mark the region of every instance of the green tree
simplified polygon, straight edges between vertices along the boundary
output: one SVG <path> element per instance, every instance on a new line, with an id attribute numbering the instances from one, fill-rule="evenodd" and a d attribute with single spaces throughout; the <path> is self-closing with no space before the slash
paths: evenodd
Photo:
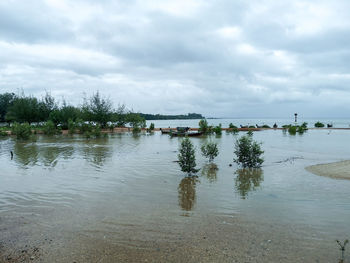
<path id="1" fill-rule="evenodd" d="M 84 120 L 97 122 L 98 123 L 104 128 L 107 126 L 107 122 L 111 120 L 113 111 L 113 108 L 112 103 L 110 99 L 101 97 L 98 91 L 97 93 L 92 95 L 92 97 L 88 100 L 85 99 L 82 109 L 83 113 Z"/>
<path id="2" fill-rule="evenodd" d="M 46 93 L 46 94 L 42 99 L 42 100 L 38 102 L 38 121 L 47 121 L 49 118 L 51 112 L 58 109 L 57 102 L 56 104 L 54 97 L 50 95 L 52 94 Z"/>
<path id="3" fill-rule="evenodd" d="M 199 122 L 199 132 L 206 133 L 208 133 L 209 129 L 208 123 L 206 119 L 201 119 Z"/>
<path id="4" fill-rule="evenodd" d="M 217 143 L 211 142 L 209 142 L 201 147 L 202 155 L 210 160 L 208 161 L 211 162 L 215 159 L 214 158 L 219 154 L 218 146 L 217 148 Z"/>
<path id="5" fill-rule="evenodd" d="M 195 149 L 192 143 L 188 137 L 187 137 L 182 140 L 179 150 L 178 158 L 180 167 L 181 167 L 181 171 L 188 173 L 188 175 L 191 175 L 191 173 L 198 173 L 198 169 L 194 168 L 196 167 L 195 154 Z"/>
<path id="6" fill-rule="evenodd" d="M 6 121 L 5 117 L 8 111 L 8 109 L 11 105 L 12 107 L 13 102 L 16 97 L 14 93 L 3 93 L 5 94 L 0 94 L 0 122 L 4 122 Z"/>
<path id="7" fill-rule="evenodd" d="M 234 152 L 236 156 L 236 158 L 234 158 L 234 161 L 239 164 L 244 168 L 248 167 L 249 168 L 256 168 L 261 166 L 264 160 L 260 156 L 265 152 L 261 150 L 261 143 L 259 143 L 253 140 L 253 136 L 251 135 L 246 135 L 236 140 L 235 145 L 235 150 Z"/>
<path id="8" fill-rule="evenodd" d="M 112 121 L 115 122 L 118 127 L 125 127 L 126 123 L 127 123 L 127 119 L 126 108 L 124 104 L 120 104 L 122 105 L 118 105 L 118 107 L 116 111 L 112 114 Z"/>
<path id="9" fill-rule="evenodd" d="M 39 103 L 36 97 L 26 97 L 23 95 L 20 97 L 16 97 L 13 102 L 13 104 L 9 107 L 8 112 L 6 116 L 6 120 L 8 121 L 12 121 L 21 122 L 19 123 L 28 122 L 30 125 L 32 122 L 36 122 L 40 121 L 39 112 Z"/>

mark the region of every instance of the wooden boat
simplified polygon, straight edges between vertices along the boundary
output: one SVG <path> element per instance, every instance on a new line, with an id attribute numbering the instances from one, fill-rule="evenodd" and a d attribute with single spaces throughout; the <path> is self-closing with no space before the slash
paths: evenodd
<path id="1" fill-rule="evenodd" d="M 170 136 L 175 137 L 182 137 L 186 136 L 191 137 L 198 137 L 204 134 L 201 132 L 174 132 L 170 134 Z"/>
<path id="2" fill-rule="evenodd" d="M 172 129 L 164 129 L 160 128 L 161 133 L 164 134 L 170 134 L 174 132 L 176 132 L 176 130 Z"/>

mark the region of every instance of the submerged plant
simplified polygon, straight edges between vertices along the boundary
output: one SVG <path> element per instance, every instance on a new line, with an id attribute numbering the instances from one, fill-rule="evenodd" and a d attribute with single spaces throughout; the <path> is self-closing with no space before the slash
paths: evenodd
<path id="1" fill-rule="evenodd" d="M 220 123 L 218 126 L 216 126 L 212 129 L 214 133 L 215 132 L 216 135 L 221 135 L 222 133 L 222 127 Z"/>
<path id="2" fill-rule="evenodd" d="M 179 150 L 178 158 L 180 167 L 181 167 L 181 171 L 188 173 L 188 175 L 191 175 L 191 173 L 198 173 L 198 169 L 194 168 L 196 167 L 195 154 L 195 149 L 192 143 L 188 137 L 185 137 L 182 141 Z"/>
<path id="3" fill-rule="evenodd" d="M 323 128 L 325 125 L 322 123 L 318 121 L 319 122 L 317 122 L 313 125 L 317 128 Z"/>
<path id="4" fill-rule="evenodd" d="M 218 154 L 219 152 L 217 145 L 217 143 L 211 142 L 209 142 L 201 147 L 202 155 L 209 159 L 209 163 L 210 161 L 211 163 Z"/>
<path id="5" fill-rule="evenodd" d="M 244 168 L 248 167 L 249 168 L 257 168 L 261 166 L 264 160 L 261 156 L 261 155 L 265 152 L 261 150 L 261 143 L 259 143 L 253 140 L 253 138 L 252 134 L 250 135 L 248 134 L 236 140 L 235 145 L 235 150 L 234 152 L 237 158 L 234 159 L 235 162 L 239 164 Z"/>
<path id="6" fill-rule="evenodd" d="M 32 127 L 27 123 L 19 124 L 21 123 L 14 123 L 11 130 L 12 134 L 17 135 L 15 136 L 19 139 L 29 139 L 29 138 L 32 134 Z"/>

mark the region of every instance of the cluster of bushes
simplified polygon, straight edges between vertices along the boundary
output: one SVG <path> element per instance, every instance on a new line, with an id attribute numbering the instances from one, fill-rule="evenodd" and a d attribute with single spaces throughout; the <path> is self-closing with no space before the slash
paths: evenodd
<path id="1" fill-rule="evenodd" d="M 307 125 L 307 123 L 305 122 L 301 125 L 283 125 L 282 127 L 284 132 L 288 131 L 289 134 L 294 135 L 297 133 L 302 134 L 308 130 Z"/>
<path id="2" fill-rule="evenodd" d="M 317 128 L 322 128 L 326 126 L 322 123 L 318 121 L 319 122 L 317 122 L 313 125 Z"/>
<path id="3" fill-rule="evenodd" d="M 234 147 L 235 148 L 234 153 L 237 157 L 233 160 L 244 168 L 257 168 L 261 166 L 264 160 L 261 156 L 264 152 L 261 148 L 261 144 L 253 140 L 253 134 L 250 130 L 246 135 L 236 140 Z M 181 170 L 189 175 L 199 172 L 196 168 L 195 148 L 189 138 L 185 137 L 182 141 L 179 150 L 178 159 Z M 217 144 L 213 142 L 209 142 L 201 147 L 201 151 L 203 156 L 209 159 L 209 162 L 212 162 L 217 155 L 219 154 L 219 150 Z"/>
<path id="4" fill-rule="evenodd" d="M 214 127 L 215 126 L 209 126 L 207 120 L 205 119 L 201 119 L 199 122 L 199 132 L 201 132 L 205 134 L 211 134 L 215 133 L 217 135 L 221 135 L 222 133 L 222 126 L 220 123 L 219 125 Z"/>

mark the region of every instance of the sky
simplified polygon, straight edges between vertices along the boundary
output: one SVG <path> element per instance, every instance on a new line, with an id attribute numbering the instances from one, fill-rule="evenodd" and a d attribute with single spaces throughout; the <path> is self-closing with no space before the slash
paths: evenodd
<path id="1" fill-rule="evenodd" d="M 48 92 L 60 101 L 65 100 L 74 105 L 82 104 L 84 96 L 88 97 L 98 91 L 104 96 L 111 99 L 114 105 L 124 104 L 130 109 L 145 113 L 175 114 L 200 113 L 207 117 L 243 117 L 270 118 L 294 116 L 295 112 L 304 117 L 346 118 L 350 116 L 350 1 L 246 0 L 98 0 L 0 0 L 0 93 L 11 92 L 42 97 Z"/>

